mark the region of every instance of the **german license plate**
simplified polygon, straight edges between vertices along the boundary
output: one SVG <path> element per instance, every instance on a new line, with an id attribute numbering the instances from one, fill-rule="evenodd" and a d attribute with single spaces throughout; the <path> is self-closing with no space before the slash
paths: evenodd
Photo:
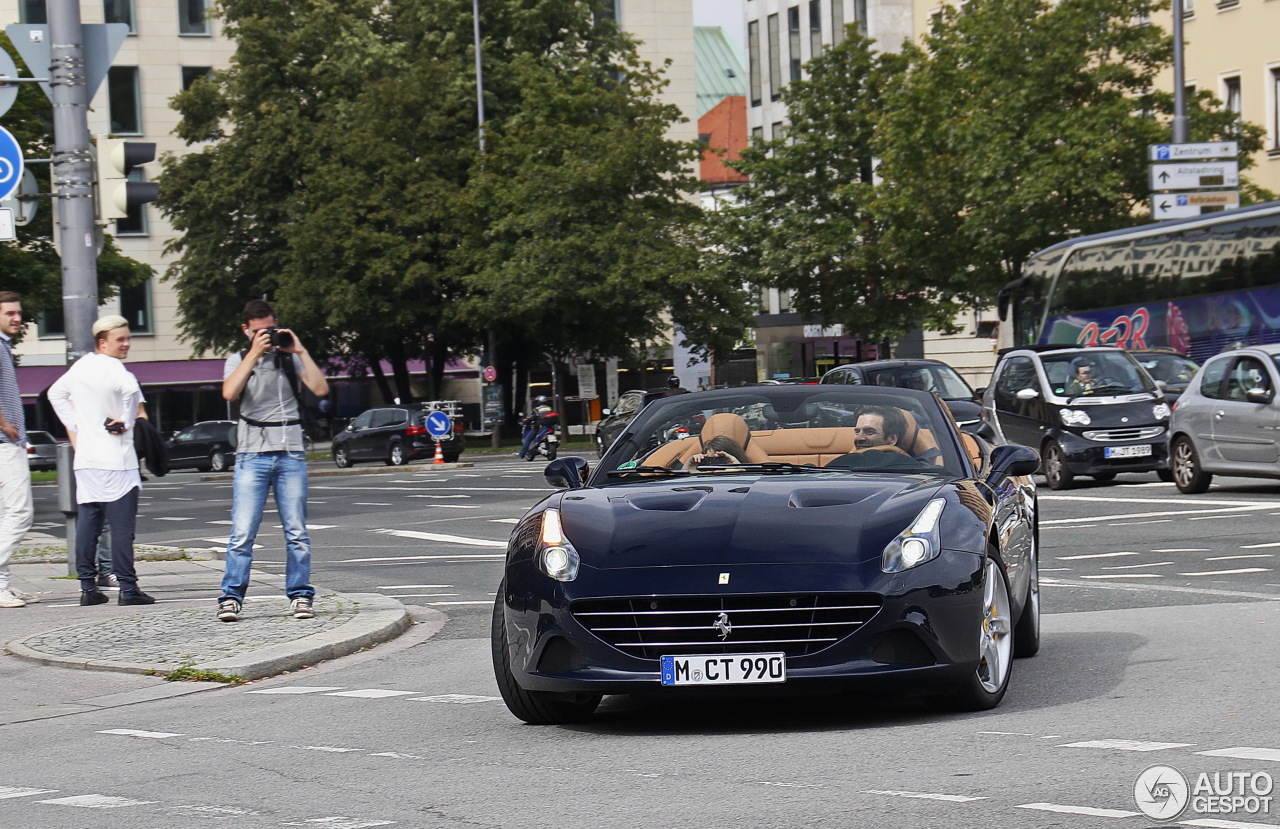
<path id="1" fill-rule="evenodd" d="M 1106 447 L 1105 452 L 1105 458 L 1120 458 L 1143 457 L 1152 456 L 1152 445 L 1146 445 L 1123 446 L 1117 447 Z"/>
<path id="2" fill-rule="evenodd" d="M 786 682 L 785 653 L 758 653 L 753 654 L 696 655 L 692 656 L 661 656 L 661 684 L 667 686 L 747 684 Z"/>

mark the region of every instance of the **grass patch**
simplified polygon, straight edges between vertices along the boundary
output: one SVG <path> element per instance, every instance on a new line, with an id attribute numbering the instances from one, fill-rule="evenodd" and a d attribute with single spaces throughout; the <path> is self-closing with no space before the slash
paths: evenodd
<path id="1" fill-rule="evenodd" d="M 163 675 L 163 679 L 167 681 L 190 681 L 217 682 L 232 685 L 240 685 L 245 684 L 249 681 L 238 675 L 223 674 L 215 671 L 200 670 L 188 665 L 182 667 Z"/>

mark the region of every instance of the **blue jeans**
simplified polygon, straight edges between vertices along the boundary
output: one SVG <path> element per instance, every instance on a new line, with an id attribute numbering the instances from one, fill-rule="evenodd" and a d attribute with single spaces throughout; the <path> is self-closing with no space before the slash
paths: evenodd
<path id="1" fill-rule="evenodd" d="M 221 599 L 230 598 L 243 602 L 249 584 L 253 547 L 261 521 L 269 487 L 273 490 L 286 541 L 286 593 L 289 598 L 314 597 L 315 590 L 309 582 L 311 545 L 306 526 L 307 504 L 307 467 L 304 453 L 276 451 L 259 453 L 237 453 L 233 482 L 232 530 L 227 549 Z"/>

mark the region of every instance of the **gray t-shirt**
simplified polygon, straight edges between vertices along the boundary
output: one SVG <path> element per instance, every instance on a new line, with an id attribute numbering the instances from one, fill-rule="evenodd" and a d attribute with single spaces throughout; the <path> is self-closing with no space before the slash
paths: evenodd
<path id="1" fill-rule="evenodd" d="M 254 426 L 245 421 L 245 417 L 264 423 L 279 423 L 300 419 L 298 402 L 288 376 L 277 364 L 277 352 L 268 352 L 261 357 L 247 381 L 239 402 L 241 418 L 237 430 L 237 453 L 255 453 L 279 451 L 304 452 L 303 432 L 300 424 L 284 426 Z M 240 365 L 243 359 L 240 353 L 236 353 L 227 358 L 224 368 L 224 379 L 230 376 Z M 279 358 L 292 358 L 297 376 L 301 376 L 304 367 L 299 356 L 279 353 Z"/>

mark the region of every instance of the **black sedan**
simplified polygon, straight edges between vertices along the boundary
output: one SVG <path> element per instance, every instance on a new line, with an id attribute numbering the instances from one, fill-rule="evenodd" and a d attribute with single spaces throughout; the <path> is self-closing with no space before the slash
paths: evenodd
<path id="1" fill-rule="evenodd" d="M 593 470 L 582 458 L 562 457 L 546 467 L 548 482 L 565 488 L 536 505 L 514 528 L 494 609 L 491 653 L 503 700 L 517 717 L 531 723 L 562 723 L 589 717 L 605 694 L 719 693 L 723 690 L 790 691 L 905 688 L 946 709 L 981 710 L 997 706 L 1008 687 L 1012 656 L 1032 656 L 1039 648 L 1038 537 L 1033 450 L 1019 446 L 992 447 L 973 435 L 958 431 L 939 398 L 926 392 L 872 387 L 779 385 L 716 390 L 655 400 L 636 417 Z M 700 435 L 669 441 L 673 424 L 703 421 Z"/>
<path id="2" fill-rule="evenodd" d="M 177 432 L 166 442 L 170 469 L 191 468 L 204 471 L 225 472 L 234 466 L 237 437 L 237 424 L 233 421 L 202 421 Z"/>
<path id="3" fill-rule="evenodd" d="M 843 365 L 833 368 L 821 377 L 822 384 L 863 384 L 923 390 L 936 393 L 946 402 L 957 423 L 963 428 L 976 431 L 980 425 L 980 397 L 956 370 L 944 362 L 928 359 L 890 359 Z"/>

